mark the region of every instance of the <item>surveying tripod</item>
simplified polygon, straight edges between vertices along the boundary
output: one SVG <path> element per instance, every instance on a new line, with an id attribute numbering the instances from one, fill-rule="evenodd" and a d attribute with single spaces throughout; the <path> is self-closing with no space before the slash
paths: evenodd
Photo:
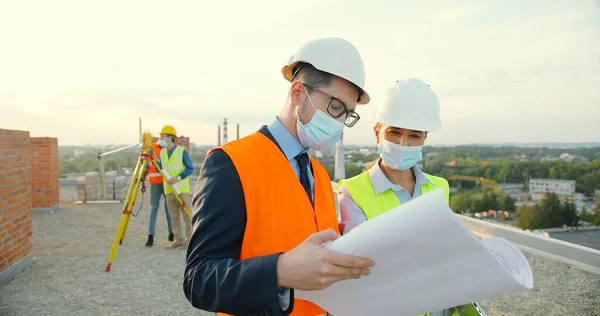
<path id="1" fill-rule="evenodd" d="M 169 181 L 171 177 L 167 172 L 159 167 L 153 156 L 152 136 L 149 132 L 145 132 L 142 136 L 141 142 L 142 148 L 140 156 L 135 167 L 124 203 L 122 213 L 113 242 L 105 271 L 110 272 L 112 264 L 116 256 L 118 247 L 122 244 L 132 212 L 133 207 L 136 201 L 138 192 L 142 183 L 145 179 L 142 176 L 148 164 L 151 164 L 156 168 L 157 172 L 161 173 L 166 180 L 164 182 L 173 192 L 179 204 L 190 219 L 193 218 L 188 207 L 178 195 L 182 193 L 176 185 L 171 185 Z"/>

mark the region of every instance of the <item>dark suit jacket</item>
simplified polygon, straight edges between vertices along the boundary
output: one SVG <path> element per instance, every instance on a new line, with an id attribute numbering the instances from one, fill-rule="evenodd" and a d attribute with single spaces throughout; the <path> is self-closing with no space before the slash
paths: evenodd
<path id="1" fill-rule="evenodd" d="M 283 311 L 280 305 L 277 284 L 277 261 L 280 253 L 243 260 L 239 260 L 246 223 L 246 212 L 244 196 L 240 179 L 233 163 L 226 153 L 219 149 L 210 154 L 205 160 L 200 172 L 192 201 L 193 209 L 193 232 L 188 248 L 183 286 L 186 297 L 194 307 L 207 311 L 220 312 L 236 315 L 288 315 L 293 308 L 293 290 L 292 288 L 289 310 Z M 259 131 L 277 144 L 267 128 L 263 126 Z"/>

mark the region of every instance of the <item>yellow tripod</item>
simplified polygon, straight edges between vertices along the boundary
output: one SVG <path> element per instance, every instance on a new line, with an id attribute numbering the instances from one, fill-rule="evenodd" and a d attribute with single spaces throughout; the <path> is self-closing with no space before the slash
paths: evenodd
<path id="1" fill-rule="evenodd" d="M 110 272 L 112 264 L 116 256 L 118 247 L 122 244 L 133 208 L 137 198 L 137 194 L 140 189 L 141 185 L 144 180 L 142 176 L 147 165 L 150 163 L 154 166 L 159 173 L 163 174 L 163 177 L 170 179 L 169 175 L 159 167 L 153 156 L 152 136 L 149 132 L 145 132 L 142 136 L 142 150 L 139 158 L 133 173 L 133 177 L 124 202 L 121 218 L 119 222 L 109 256 L 107 265 L 105 269 L 106 272 Z M 179 196 L 178 194 L 174 194 L 179 204 L 190 219 L 192 218 L 191 212 L 190 212 L 188 207 Z M 164 181 L 174 192 L 178 192 L 178 189 L 174 188 L 168 181 Z"/>

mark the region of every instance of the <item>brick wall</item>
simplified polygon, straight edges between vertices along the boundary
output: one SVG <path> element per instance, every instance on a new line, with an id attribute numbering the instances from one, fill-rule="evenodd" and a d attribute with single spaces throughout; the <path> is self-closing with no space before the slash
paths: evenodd
<path id="1" fill-rule="evenodd" d="M 190 151 L 190 144 L 189 137 L 186 137 L 182 135 L 176 138 L 176 143 L 178 146 L 182 146 L 185 147 L 188 152 Z"/>
<path id="2" fill-rule="evenodd" d="M 31 180 L 32 208 L 35 210 L 46 210 L 53 211 L 58 207 L 59 201 L 59 164 L 58 141 L 56 138 L 40 138 L 30 138 L 31 158 Z"/>
<path id="3" fill-rule="evenodd" d="M 182 136 L 178 136 L 176 139 L 175 143 L 179 146 L 181 146 L 185 147 L 188 152 L 190 151 L 190 141 L 189 137 Z M 160 139 L 157 137 L 153 137 L 153 142 L 156 142 Z"/>
<path id="4" fill-rule="evenodd" d="M 29 132 L 0 129 L 0 273 L 32 252 L 34 247 L 32 234 L 33 228 L 31 209 L 31 197 L 30 148 Z"/>

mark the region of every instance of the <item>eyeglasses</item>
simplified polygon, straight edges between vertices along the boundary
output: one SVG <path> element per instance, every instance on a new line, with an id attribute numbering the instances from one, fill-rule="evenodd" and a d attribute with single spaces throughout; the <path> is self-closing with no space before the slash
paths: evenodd
<path id="1" fill-rule="evenodd" d="M 348 110 L 344 102 L 333 96 L 320 90 L 303 83 L 307 90 L 312 91 L 318 91 L 328 96 L 329 96 L 329 101 L 327 106 L 327 110 L 328 114 L 337 119 L 345 115 L 345 120 L 344 124 L 348 127 L 352 127 L 359 121 L 360 117 L 356 112 Z"/>

